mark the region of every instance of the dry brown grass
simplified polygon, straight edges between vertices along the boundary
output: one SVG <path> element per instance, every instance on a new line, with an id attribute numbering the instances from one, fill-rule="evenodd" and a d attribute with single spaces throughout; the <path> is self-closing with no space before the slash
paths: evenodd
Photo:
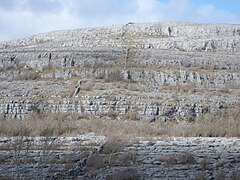
<path id="1" fill-rule="evenodd" d="M 149 123 L 140 119 L 140 118 L 137 114 L 132 112 L 123 116 L 123 120 L 115 117 L 111 119 L 107 118 L 100 118 L 96 116 L 73 114 L 75 115 L 53 114 L 47 114 L 33 115 L 23 120 L 15 119 L 4 119 L 0 120 L 0 136 L 64 136 L 80 134 L 92 132 L 112 138 L 127 140 L 134 139 L 138 137 L 161 137 L 176 136 L 187 137 L 191 136 L 216 137 L 240 137 L 240 114 L 237 109 L 227 109 L 218 119 L 212 114 L 205 114 L 204 116 L 198 117 L 193 122 L 181 122 L 177 123 L 173 122 L 164 123 L 157 121 L 154 123 Z"/>
<path id="2" fill-rule="evenodd" d="M 39 78 L 40 78 L 40 74 L 37 72 L 23 72 L 23 73 L 13 79 L 18 81 L 21 80 L 35 80 Z"/>
<path id="3" fill-rule="evenodd" d="M 114 112 L 116 111 L 110 110 L 107 114 L 107 116 L 111 118 L 112 119 L 116 119 L 118 115 L 118 113 Z"/>
<path id="4" fill-rule="evenodd" d="M 123 75 L 122 75 L 120 71 L 118 71 L 114 72 L 116 71 L 109 73 L 107 77 L 106 75 L 104 78 L 106 83 L 107 82 L 115 82 L 120 81 L 120 82 L 124 81 Z"/>
<path id="5" fill-rule="evenodd" d="M 194 136 L 215 137 L 219 136 L 223 137 L 225 136 L 229 137 L 233 136 L 238 137 L 240 136 L 240 111 L 237 109 L 228 109 L 224 111 L 220 117 L 216 117 L 215 115 L 209 113 L 199 117 L 197 117 L 193 123 L 188 123 L 185 125 L 185 129 L 184 134 L 181 135 L 183 136 L 187 136 L 191 135 Z"/>
<path id="6" fill-rule="evenodd" d="M 126 88 L 131 91 L 147 92 L 151 91 L 150 90 L 150 88 L 146 85 L 138 83 L 129 83 Z"/>
<path id="7" fill-rule="evenodd" d="M 140 116 L 139 116 L 138 112 L 131 110 L 132 111 L 128 111 L 123 117 L 123 119 L 128 120 L 135 121 L 139 121 L 140 120 Z"/>
<path id="8" fill-rule="evenodd" d="M 166 85 L 168 84 L 160 86 L 159 90 L 162 91 L 170 92 L 181 93 L 192 93 L 196 92 L 195 85 L 193 82 L 187 82 L 187 83 L 180 85 Z"/>
<path id="9" fill-rule="evenodd" d="M 15 119 L 4 119 L 0 120 L 0 135 L 9 136 L 58 136 L 72 132 L 76 129 L 75 125 L 73 121 L 68 121 L 68 119 L 63 115 L 59 115 L 53 114 L 49 115 L 45 114 L 37 115 L 39 114 L 35 114 L 23 120 Z"/>

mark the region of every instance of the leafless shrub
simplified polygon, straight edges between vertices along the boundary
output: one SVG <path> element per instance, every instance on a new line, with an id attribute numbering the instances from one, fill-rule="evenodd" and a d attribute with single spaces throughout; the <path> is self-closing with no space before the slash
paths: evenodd
<path id="1" fill-rule="evenodd" d="M 240 178 L 240 172 L 232 172 L 230 176 L 230 180 L 239 180 Z"/>
<path id="2" fill-rule="evenodd" d="M 226 178 L 226 173 L 222 171 L 219 172 L 218 171 L 216 175 L 215 173 L 214 179 L 221 180 L 225 180 Z"/>
<path id="3" fill-rule="evenodd" d="M 42 71 L 52 71 L 54 69 L 53 65 L 49 63 L 50 64 L 45 65 L 42 67 Z"/>
<path id="4" fill-rule="evenodd" d="M 210 163 L 208 159 L 206 158 L 204 158 L 200 163 L 201 169 L 204 171 L 209 169 L 209 165 Z"/>
<path id="5" fill-rule="evenodd" d="M 175 156 L 168 156 L 170 157 L 165 157 L 163 161 L 168 165 L 172 165 L 177 164 L 177 160 Z"/>
<path id="6" fill-rule="evenodd" d="M 65 171 L 68 171 L 75 168 L 76 166 L 75 161 L 74 154 L 68 154 L 64 155 L 63 159 L 61 161 L 62 164 L 64 164 Z"/>
<path id="7" fill-rule="evenodd" d="M 107 101 L 117 101 L 116 97 L 114 96 L 109 95 L 105 97 Z M 114 110 L 109 110 L 112 111 Z"/>
<path id="8" fill-rule="evenodd" d="M 55 142 L 56 138 L 52 138 L 47 136 L 45 137 L 43 137 L 43 141 L 40 147 L 40 153 L 37 161 L 38 163 L 37 170 L 37 174 L 34 176 L 38 178 L 36 179 L 40 179 L 44 178 L 44 169 L 46 166 L 50 161 L 51 160 L 57 146 L 56 146 Z"/>
<path id="9" fill-rule="evenodd" d="M 198 180 L 206 180 L 206 173 L 203 171 L 199 171 L 201 172 L 197 172 L 195 179 Z"/>
<path id="10" fill-rule="evenodd" d="M 82 83 L 81 88 L 81 90 L 86 91 L 91 91 L 94 85 L 92 82 L 85 82 L 87 83 Z"/>
<path id="11" fill-rule="evenodd" d="M 117 71 L 112 72 L 108 73 L 108 75 L 104 77 L 106 83 L 107 82 L 113 82 L 120 81 L 124 81 L 124 79 L 122 73 Z"/>
<path id="12" fill-rule="evenodd" d="M 13 65 L 10 65 L 6 67 L 5 68 L 6 71 L 12 70 L 16 70 L 17 69 L 15 65 L 11 64 Z"/>
<path id="13" fill-rule="evenodd" d="M 192 82 L 187 82 L 187 83 L 180 85 L 176 85 L 166 84 L 162 86 L 160 86 L 159 90 L 162 91 L 169 91 L 179 93 L 191 93 L 189 92 L 194 93 L 196 91 L 195 88 L 195 84 Z"/>
<path id="14" fill-rule="evenodd" d="M 14 179 L 34 179 L 32 178 L 41 179 L 45 179 L 48 175 L 46 171 L 50 172 L 50 164 L 52 163 L 52 159 L 55 157 L 54 154 L 56 155 L 55 150 L 56 148 L 57 150 L 59 144 L 55 143 L 56 138 L 50 137 L 42 137 L 37 140 L 35 143 L 35 139 L 31 137 L 18 136 L 13 138 L 9 141 L 7 143 L 8 147 L 7 150 L 7 154 L 5 157 L 9 158 L 7 160 L 8 166 L 4 166 L 4 168 L 9 168 L 9 166 L 14 167 L 12 176 L 14 176 Z M 33 172 L 29 174 L 29 165 L 33 165 L 32 166 L 31 168 Z M 9 172 L 9 170 L 6 171 Z"/>
<path id="15" fill-rule="evenodd" d="M 107 180 L 137 180 L 141 179 L 141 176 L 133 169 L 127 169 L 127 170 L 115 173 L 106 177 Z"/>
<path id="16" fill-rule="evenodd" d="M 73 113 L 73 120 L 87 120 L 91 119 L 91 116 L 87 114 L 79 114 L 75 113 L 74 115 Z"/>
<path id="17" fill-rule="evenodd" d="M 136 162 L 136 154 L 135 154 L 127 153 L 129 154 L 124 154 L 118 157 L 118 161 L 111 160 L 114 162 L 118 162 L 120 163 L 114 166 L 122 166 L 126 167 L 124 166 L 129 166 L 134 163 Z"/>
<path id="18" fill-rule="evenodd" d="M 108 164 L 109 166 L 109 155 L 98 154 L 94 154 L 92 155 L 88 158 L 86 162 L 86 166 L 89 168 L 91 168 L 95 170 L 103 168 L 107 166 Z"/>
<path id="19" fill-rule="evenodd" d="M 32 157 L 24 157 L 24 159 L 22 161 L 23 164 L 32 164 L 36 163 L 36 160 Z"/>
<path id="20" fill-rule="evenodd" d="M 168 165 L 184 164 L 191 164 L 195 163 L 195 161 L 193 155 L 190 153 L 186 153 L 179 156 L 179 157 L 176 155 L 166 156 L 168 157 L 162 156 L 160 156 L 156 159 L 161 162 L 165 162 L 167 166 Z"/>
<path id="21" fill-rule="evenodd" d="M 22 61 L 19 60 L 21 59 L 15 58 L 14 62 L 16 66 L 16 69 L 23 69 L 26 65 L 27 64 Z"/>
<path id="22" fill-rule="evenodd" d="M 0 175 L 0 180 L 13 180 L 15 179 L 9 176 L 4 176 Z"/>
<path id="23" fill-rule="evenodd" d="M 0 164 L 4 164 L 8 159 L 5 155 L 0 154 Z"/>
<path id="24" fill-rule="evenodd" d="M 138 112 L 134 111 L 128 111 L 123 117 L 123 119 L 128 120 L 137 121 L 141 120 L 140 119 Z"/>
<path id="25" fill-rule="evenodd" d="M 221 159 L 222 160 L 220 160 L 216 163 L 216 167 L 221 168 L 219 167 L 224 167 L 224 166 L 226 163 L 226 161 Z"/>
<path id="26" fill-rule="evenodd" d="M 109 87 L 105 84 L 101 83 L 97 83 L 95 84 L 94 85 L 94 89 L 101 90 L 107 90 L 108 88 Z"/>
<path id="27" fill-rule="evenodd" d="M 194 114 L 190 113 L 185 117 L 185 119 L 184 120 L 189 123 L 193 123 L 196 119 L 196 116 Z"/>
<path id="28" fill-rule="evenodd" d="M 107 113 L 108 114 L 106 115 L 112 119 L 116 119 L 118 115 L 117 113 L 112 110 L 111 110 Z"/>
<path id="29" fill-rule="evenodd" d="M 40 78 L 40 76 L 38 72 L 27 72 L 23 73 L 18 76 L 13 79 L 15 80 L 35 80 L 39 78 Z"/>
<path id="30" fill-rule="evenodd" d="M 29 151 L 31 146 L 31 141 L 29 141 L 29 139 L 22 136 L 19 136 L 11 142 L 9 149 L 9 153 L 12 158 L 13 163 L 15 167 L 16 175 L 16 177 L 14 178 L 20 179 L 24 178 L 24 169 L 22 168 L 25 157 L 26 159 L 29 155 Z"/>
<path id="31" fill-rule="evenodd" d="M 106 144 L 104 144 L 103 148 L 101 152 L 101 153 L 106 154 L 112 154 L 118 152 L 120 152 L 124 150 L 124 143 L 121 141 L 117 139 L 111 139 L 109 140 L 108 140 Z"/>
<path id="32" fill-rule="evenodd" d="M 149 87 L 143 84 L 133 83 L 129 83 L 131 84 L 128 84 L 127 88 L 129 89 L 127 90 L 136 91 L 145 92 L 149 92 Z"/>
<path id="33" fill-rule="evenodd" d="M 183 164 L 191 164 L 195 163 L 194 155 L 191 153 L 185 153 L 181 155 L 180 154 L 179 161 L 178 163 Z"/>
<path id="34" fill-rule="evenodd" d="M 99 79 L 104 79 L 105 77 L 105 71 L 103 70 L 99 71 L 97 71 L 94 76 L 94 78 Z"/>

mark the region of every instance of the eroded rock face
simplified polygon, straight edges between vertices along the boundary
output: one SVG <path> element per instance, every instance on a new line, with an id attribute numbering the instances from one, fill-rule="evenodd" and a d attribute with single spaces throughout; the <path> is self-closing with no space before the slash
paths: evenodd
<path id="1" fill-rule="evenodd" d="M 240 153 L 240 143 L 239 138 L 158 138 L 147 140 L 141 139 L 131 144 L 125 145 L 115 141 L 109 141 L 105 136 L 97 136 L 93 134 L 80 135 L 82 136 L 62 138 L 64 137 L 54 138 L 55 137 L 42 138 L 40 137 L 36 138 L 0 138 L 0 145 L 1 148 L 0 153 L 1 160 L 0 173 L 0 177 L 10 178 L 17 177 L 31 179 L 32 177 L 52 179 L 126 179 L 132 178 L 139 179 L 218 179 L 222 178 L 227 179 L 239 179 L 240 175 Z M 22 149 L 18 148 L 22 141 Z"/>
<path id="2" fill-rule="evenodd" d="M 105 115 L 110 111 L 122 114 L 135 110 L 141 117 L 150 118 L 166 118 L 175 116 L 184 119 L 189 116 L 196 116 L 210 112 L 218 113 L 227 108 L 239 108 L 240 62 L 240 25 L 207 25 L 183 23 L 168 23 L 153 23 L 141 24 L 129 23 L 125 25 L 99 28 L 49 32 L 23 39 L 5 42 L 0 42 L 0 113 L 5 116 L 23 117 L 34 112 L 73 113 L 80 113 Z M 76 83 L 82 79 L 81 87 Z M 78 86 L 78 93 L 73 94 Z"/>

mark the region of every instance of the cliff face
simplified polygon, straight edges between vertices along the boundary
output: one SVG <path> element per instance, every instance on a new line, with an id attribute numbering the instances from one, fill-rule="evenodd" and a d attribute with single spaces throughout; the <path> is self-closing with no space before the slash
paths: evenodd
<path id="1" fill-rule="evenodd" d="M 23 39 L 5 42 L 0 42 L 0 113 L 5 116 L 21 117 L 34 112 L 75 113 L 97 114 L 102 116 L 113 113 L 122 115 L 133 112 L 144 118 L 151 120 L 159 119 L 164 121 L 170 118 L 186 119 L 210 112 L 217 114 L 222 112 L 226 109 L 232 108 L 239 109 L 240 95 L 240 25 L 208 25 L 180 23 L 155 23 L 141 24 L 129 23 L 125 25 L 99 28 L 49 32 Z"/>

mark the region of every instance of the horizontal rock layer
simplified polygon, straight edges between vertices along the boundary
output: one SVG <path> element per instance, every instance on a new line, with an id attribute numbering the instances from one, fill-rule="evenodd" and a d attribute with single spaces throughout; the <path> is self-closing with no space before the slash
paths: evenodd
<path id="1" fill-rule="evenodd" d="M 222 178 L 227 179 L 238 179 L 240 176 L 240 142 L 239 138 L 155 138 L 150 141 L 143 139 L 127 146 L 121 146 L 116 142 L 111 142 L 110 146 L 106 146 L 108 139 L 103 136 L 96 136 L 93 134 L 80 135 L 82 136 L 62 138 L 64 137 L 54 138 L 55 137 L 43 138 L 39 137 L 35 138 L 0 138 L 0 154 L 1 160 L 0 173 L 0 177 L 10 178 L 19 175 L 23 178 L 30 178 L 34 177 L 54 179 L 54 178 L 67 179 L 81 178 L 88 179 L 112 179 L 121 178 L 154 179 L 218 179 Z M 21 141 L 22 143 L 21 149 L 16 152 L 14 148 L 19 147 Z M 42 145 L 46 143 L 45 150 Z M 26 152 L 27 144 L 29 150 Z M 47 161 L 40 162 L 44 159 Z"/>
<path id="2" fill-rule="evenodd" d="M 239 109 L 240 61 L 240 25 L 207 25 L 183 23 L 155 23 L 141 24 L 129 23 L 122 26 L 115 26 L 103 28 L 81 29 L 65 31 L 58 31 L 41 34 L 28 38 L 0 43 L 0 113 L 6 116 L 23 117 L 34 112 L 75 113 L 81 113 L 105 115 L 112 111 L 118 114 L 123 114 L 133 111 L 138 113 L 142 117 L 153 118 L 163 118 L 174 117 L 185 118 L 211 112 L 218 113 L 227 108 Z M 76 82 L 82 81 L 81 86 Z"/>

